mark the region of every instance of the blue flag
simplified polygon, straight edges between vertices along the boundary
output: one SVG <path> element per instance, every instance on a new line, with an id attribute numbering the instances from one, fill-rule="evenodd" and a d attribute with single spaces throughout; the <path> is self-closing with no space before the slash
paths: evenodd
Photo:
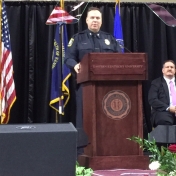
<path id="1" fill-rule="evenodd" d="M 52 60 L 52 71 L 51 90 L 51 97 L 49 105 L 54 109 L 60 114 L 64 115 L 64 108 L 68 102 L 68 101 L 70 97 L 69 84 L 68 80 L 71 75 L 69 68 L 64 64 L 64 60 L 66 48 L 67 48 L 68 40 L 66 28 L 66 24 L 65 26 L 64 24 L 62 29 L 59 29 L 62 27 L 58 24 L 57 23 L 56 29 L 54 42 L 54 46 Z M 59 34 L 61 30 L 62 36 L 62 58 L 61 60 L 59 56 L 60 54 L 60 43 L 61 41 L 60 36 Z"/>
<path id="2" fill-rule="evenodd" d="M 122 50 L 123 53 L 124 51 L 124 43 L 122 29 L 121 23 L 121 19 L 119 13 L 119 8 L 117 3 L 116 8 L 116 10 L 114 22 L 114 36 L 119 44 Z"/>

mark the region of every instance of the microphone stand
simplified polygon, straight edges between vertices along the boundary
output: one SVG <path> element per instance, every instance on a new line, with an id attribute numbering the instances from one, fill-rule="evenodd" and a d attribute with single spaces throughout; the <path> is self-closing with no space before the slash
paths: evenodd
<path id="1" fill-rule="evenodd" d="M 130 53 L 132 53 L 130 50 L 118 42 L 121 49 L 124 49 Z"/>

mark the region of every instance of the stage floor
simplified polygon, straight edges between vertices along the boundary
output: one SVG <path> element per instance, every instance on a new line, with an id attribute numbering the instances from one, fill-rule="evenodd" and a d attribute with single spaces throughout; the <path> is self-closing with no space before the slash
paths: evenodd
<path id="1" fill-rule="evenodd" d="M 151 170 L 147 170 L 131 169 L 114 169 L 112 170 L 98 170 L 93 172 L 92 176 L 156 176 L 156 172 Z"/>

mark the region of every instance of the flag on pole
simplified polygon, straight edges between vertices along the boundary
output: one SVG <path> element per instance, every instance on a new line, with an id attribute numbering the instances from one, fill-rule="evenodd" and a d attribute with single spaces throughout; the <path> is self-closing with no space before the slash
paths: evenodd
<path id="1" fill-rule="evenodd" d="M 150 10 L 156 15 L 167 25 L 171 27 L 176 27 L 176 18 L 172 17 L 174 16 L 172 15 L 163 7 L 159 5 L 155 4 L 146 3 L 146 6 L 149 7 Z"/>
<path id="2" fill-rule="evenodd" d="M 120 14 L 120 1 L 118 0 L 116 0 L 116 4 L 115 9 L 116 11 L 115 12 L 114 27 L 114 36 L 118 42 L 122 50 L 123 53 L 124 51 L 124 43 L 122 29 Z"/>
<path id="3" fill-rule="evenodd" d="M 51 13 L 49 17 L 46 22 L 47 25 L 51 25 L 56 24 L 59 22 L 63 22 L 67 24 L 74 23 L 78 22 L 78 19 L 72 16 L 67 12 L 60 7 L 56 6 Z"/>
<path id="4" fill-rule="evenodd" d="M 68 102 L 68 101 L 70 97 L 69 87 L 69 83 L 68 80 L 71 75 L 69 68 L 68 69 L 64 63 L 65 51 L 67 47 L 68 41 L 67 33 L 66 29 L 66 25 L 63 26 L 62 36 L 62 40 L 60 38 L 59 33 L 61 26 L 58 24 L 56 27 L 55 37 L 54 41 L 54 45 L 52 61 L 52 71 L 51 90 L 51 95 L 50 106 L 58 112 L 63 115 L 64 113 L 64 108 Z M 62 56 L 62 60 L 59 59 L 60 52 L 59 49 L 60 41 L 62 41 Z"/>
<path id="5" fill-rule="evenodd" d="M 10 38 L 8 24 L 7 16 L 5 6 L 4 0 L 1 5 L 1 13 L 0 11 L 1 17 L 1 51 L 0 55 L 1 61 L 0 59 L 1 78 L 0 92 L 1 100 L 1 124 L 7 124 L 9 120 L 10 116 L 10 112 L 11 108 L 14 103 L 16 99 L 15 84 L 14 85 L 13 72 L 13 68 L 12 55 L 10 42 Z"/>

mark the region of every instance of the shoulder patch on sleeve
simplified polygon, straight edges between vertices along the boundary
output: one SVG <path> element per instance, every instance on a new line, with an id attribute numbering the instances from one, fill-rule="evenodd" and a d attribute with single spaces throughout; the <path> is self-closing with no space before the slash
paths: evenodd
<path id="1" fill-rule="evenodd" d="M 74 40 L 75 39 L 71 38 L 68 44 L 68 47 L 71 47 L 74 41 Z"/>

